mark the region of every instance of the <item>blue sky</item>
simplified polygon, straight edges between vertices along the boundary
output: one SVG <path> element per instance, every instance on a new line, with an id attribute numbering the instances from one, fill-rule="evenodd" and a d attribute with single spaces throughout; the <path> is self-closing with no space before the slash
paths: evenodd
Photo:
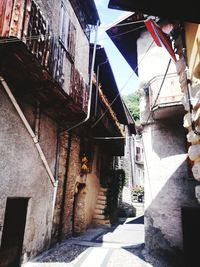
<path id="1" fill-rule="evenodd" d="M 123 57 L 116 47 L 102 28 L 105 28 L 105 26 L 109 25 L 117 19 L 125 14 L 126 14 L 126 12 L 110 9 L 108 8 L 108 4 L 109 0 L 94 0 L 100 17 L 101 22 L 101 26 L 98 35 L 98 43 L 102 45 L 105 49 L 110 63 L 121 95 L 126 95 L 134 92 L 138 87 L 138 80 L 137 76 L 133 73 L 133 71 Z"/>

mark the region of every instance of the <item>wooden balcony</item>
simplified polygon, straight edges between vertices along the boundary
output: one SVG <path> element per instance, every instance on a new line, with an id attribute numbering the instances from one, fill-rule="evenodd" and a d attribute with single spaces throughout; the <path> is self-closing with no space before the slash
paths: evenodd
<path id="1" fill-rule="evenodd" d="M 169 74 L 164 78 L 164 76 L 162 75 L 154 77 L 149 83 L 149 94 L 150 108 L 153 113 L 154 120 L 155 119 L 162 119 L 184 114 L 184 110 L 182 102 L 182 98 L 184 94 L 181 91 L 180 85 L 179 82 L 179 78 L 177 74 L 171 73 L 173 74 Z M 164 79 L 164 83 L 163 80 Z"/>
<path id="2" fill-rule="evenodd" d="M 79 72 L 73 67 L 72 70 L 68 70 L 71 75 L 71 87 L 67 90 L 63 88 L 64 82 L 64 76 L 63 69 L 64 59 L 65 55 L 74 67 L 74 43 L 68 43 L 68 50 L 63 46 L 58 33 L 53 33 L 52 29 L 48 21 L 44 16 L 40 8 L 34 0 L 0 0 L 0 40 L 1 44 L 0 51 L 1 58 L 0 67 L 2 73 L 8 80 L 12 80 L 13 84 L 18 88 L 18 92 L 15 87 L 16 95 L 30 95 L 38 98 L 51 113 L 55 113 L 55 107 L 59 118 L 65 120 L 68 116 L 67 111 L 71 113 L 78 114 L 84 118 L 87 109 L 88 97 L 88 85 L 84 81 Z M 72 35 L 71 42 L 75 42 L 74 34 L 69 33 Z M 48 106 L 51 100 L 52 107 Z M 56 103 L 53 108 L 54 101 Z"/>

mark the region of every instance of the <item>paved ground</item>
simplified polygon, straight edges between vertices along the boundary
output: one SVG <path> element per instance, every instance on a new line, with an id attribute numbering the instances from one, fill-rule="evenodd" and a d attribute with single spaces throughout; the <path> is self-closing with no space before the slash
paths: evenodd
<path id="1" fill-rule="evenodd" d="M 149 255 L 145 255 L 144 250 L 144 217 L 141 216 L 136 218 L 128 218 L 125 222 L 114 227 L 97 227 L 88 229 L 86 233 L 77 237 L 70 238 L 39 256 L 34 261 L 24 264 L 23 267 L 168 267 L 156 259 L 152 259 Z M 144 254 L 148 260 L 151 264 L 145 261 Z"/>

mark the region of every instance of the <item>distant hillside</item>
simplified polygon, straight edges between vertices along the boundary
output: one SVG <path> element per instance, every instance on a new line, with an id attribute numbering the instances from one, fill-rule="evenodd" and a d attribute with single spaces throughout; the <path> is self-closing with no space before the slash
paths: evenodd
<path id="1" fill-rule="evenodd" d="M 129 110 L 135 121 L 139 121 L 140 120 L 139 103 L 139 95 L 137 92 L 132 94 L 126 95 L 124 95 L 123 98 Z"/>

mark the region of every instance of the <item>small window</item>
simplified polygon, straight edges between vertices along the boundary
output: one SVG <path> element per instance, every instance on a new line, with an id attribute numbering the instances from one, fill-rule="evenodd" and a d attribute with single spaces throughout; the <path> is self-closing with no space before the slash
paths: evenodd
<path id="1" fill-rule="evenodd" d="M 59 40 L 65 51 L 66 52 L 70 55 L 71 59 L 74 60 L 75 54 L 76 35 L 76 29 L 74 25 L 70 19 L 65 6 L 63 2 L 62 2 L 61 6 L 60 17 L 60 23 L 59 36 Z"/>
<path id="2" fill-rule="evenodd" d="M 76 29 L 72 22 L 70 20 L 69 22 L 68 37 L 68 51 L 74 60 L 75 55 L 75 51 L 76 35 Z"/>
<path id="3" fill-rule="evenodd" d="M 62 44 L 67 51 L 68 42 L 68 38 L 69 22 L 69 16 L 68 16 L 66 8 L 62 2 L 61 6 L 60 19 L 60 26 L 59 39 Z"/>

